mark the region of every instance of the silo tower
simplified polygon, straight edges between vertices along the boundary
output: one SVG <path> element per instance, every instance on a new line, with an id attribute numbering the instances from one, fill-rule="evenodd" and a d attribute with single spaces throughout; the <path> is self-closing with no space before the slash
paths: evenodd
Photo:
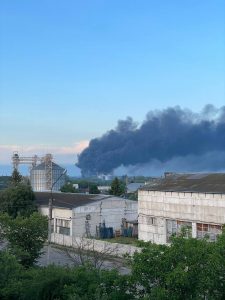
<path id="1" fill-rule="evenodd" d="M 30 177 L 31 185 L 34 191 L 48 191 L 52 190 L 57 191 L 65 184 L 65 176 L 66 170 L 58 165 L 52 161 L 53 159 L 52 154 L 47 154 L 43 157 L 39 157 L 35 155 L 31 157 L 25 157 L 21 156 L 16 152 L 14 152 L 12 158 L 13 169 L 18 169 L 19 164 L 31 164 Z"/>
<path id="2" fill-rule="evenodd" d="M 44 162 L 43 162 L 36 166 L 31 169 L 30 176 L 31 184 L 34 191 L 48 191 L 52 189 L 54 191 L 59 191 L 61 187 L 65 184 L 65 175 L 61 176 L 64 172 L 65 173 L 65 169 L 61 167 L 55 163 L 51 161 L 51 168 Z"/>

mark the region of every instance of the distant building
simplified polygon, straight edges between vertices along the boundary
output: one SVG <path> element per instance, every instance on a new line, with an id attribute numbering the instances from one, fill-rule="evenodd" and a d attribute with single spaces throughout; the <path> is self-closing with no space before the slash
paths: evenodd
<path id="1" fill-rule="evenodd" d="M 222 226 L 225 222 L 225 174 L 181 174 L 167 173 L 164 179 L 153 185 L 147 185 L 140 188 L 138 192 L 138 211 L 139 215 L 138 222 L 138 236 L 140 240 L 149 241 L 159 244 L 165 244 L 170 242 L 171 235 L 180 233 L 183 227 L 192 237 L 201 238 L 208 236 L 209 240 L 214 241 L 221 232 Z"/>
<path id="2" fill-rule="evenodd" d="M 72 184 L 73 187 L 78 190 L 79 188 L 79 187 L 78 183 L 74 183 L 76 184 Z"/>
<path id="3" fill-rule="evenodd" d="M 111 186 L 98 186 L 98 190 L 103 194 L 108 194 L 111 188 Z"/>
<path id="4" fill-rule="evenodd" d="M 98 174 L 97 177 L 98 178 L 102 180 L 107 180 L 105 181 L 112 180 L 113 180 L 114 176 L 111 174 Z"/>

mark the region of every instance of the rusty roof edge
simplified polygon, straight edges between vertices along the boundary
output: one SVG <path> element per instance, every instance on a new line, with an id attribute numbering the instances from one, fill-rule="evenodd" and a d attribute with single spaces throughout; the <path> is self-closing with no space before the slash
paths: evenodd
<path id="1" fill-rule="evenodd" d="M 181 190 L 165 189 L 160 189 L 162 190 L 158 189 L 143 188 L 138 190 L 142 191 L 146 191 L 163 192 L 168 192 L 185 193 L 190 193 L 207 194 L 214 194 L 225 195 L 225 192 L 214 192 L 204 191 L 188 190 Z"/>

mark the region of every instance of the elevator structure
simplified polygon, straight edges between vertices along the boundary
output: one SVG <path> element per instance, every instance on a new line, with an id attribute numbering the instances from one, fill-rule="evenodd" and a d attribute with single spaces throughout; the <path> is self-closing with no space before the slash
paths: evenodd
<path id="1" fill-rule="evenodd" d="M 41 157 L 36 155 L 32 156 L 19 156 L 18 152 L 14 152 L 12 156 L 12 162 L 13 168 L 18 170 L 19 164 L 28 164 L 30 167 L 30 179 L 31 185 L 34 191 L 58 191 L 65 183 L 65 176 L 66 170 L 60 166 L 53 162 L 53 158 L 52 154 L 47 154 Z"/>

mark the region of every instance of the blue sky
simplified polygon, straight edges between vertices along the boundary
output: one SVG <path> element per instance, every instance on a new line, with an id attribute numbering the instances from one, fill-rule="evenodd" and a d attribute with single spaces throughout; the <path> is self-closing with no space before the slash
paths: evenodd
<path id="1" fill-rule="evenodd" d="M 0 164 L 9 164 L 12 151 L 16 150 L 29 155 L 37 153 L 41 155 L 49 151 L 62 163 L 74 163 L 77 153 L 86 146 L 89 140 L 116 126 L 117 120 L 129 116 L 141 123 L 149 110 L 160 109 L 177 105 L 199 111 L 208 103 L 219 107 L 225 104 L 225 0 L 191 0 L 103 1 L 54 0 L 36 1 L 1 0 L 0 7 Z"/>

